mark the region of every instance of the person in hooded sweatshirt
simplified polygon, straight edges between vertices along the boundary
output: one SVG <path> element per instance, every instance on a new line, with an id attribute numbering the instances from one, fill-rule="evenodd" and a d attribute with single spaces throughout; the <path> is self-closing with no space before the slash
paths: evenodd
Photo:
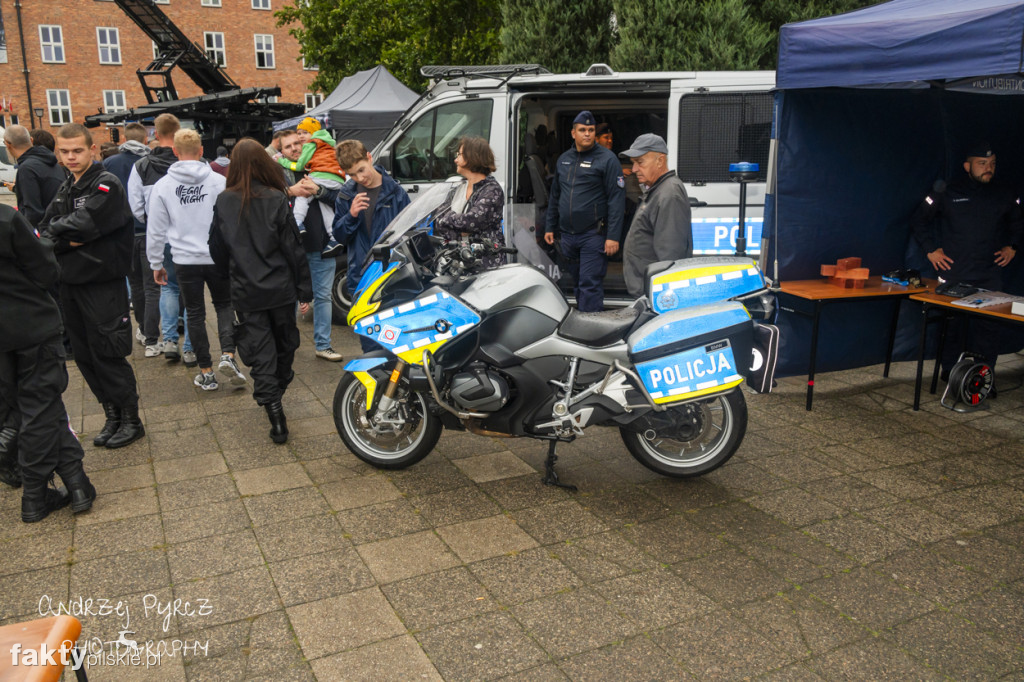
<path id="1" fill-rule="evenodd" d="M 187 326 L 200 371 L 193 383 L 203 390 L 216 390 L 218 385 L 212 366 L 209 341 L 205 321 L 206 316 L 204 286 L 208 287 L 216 315 L 222 361 L 237 367 L 234 360 L 233 322 L 228 278 L 214 266 L 208 244 L 214 204 L 218 196 L 225 189 L 226 179 L 215 171 L 203 160 L 201 139 L 195 130 L 181 129 L 174 134 L 173 149 L 179 160 L 169 167 L 166 175 L 154 184 L 149 201 L 147 237 L 147 251 L 154 280 L 162 285 L 168 280 L 164 265 L 164 246 L 169 243 L 172 259 L 187 312 Z M 226 376 L 233 385 L 242 386 L 246 381 L 240 371 L 229 371 Z"/>
<path id="2" fill-rule="evenodd" d="M 300 341 L 295 315 L 296 300 L 302 313 L 308 312 L 313 296 L 310 270 L 286 192 L 287 184 L 279 166 L 267 155 L 262 144 L 251 138 L 244 138 L 235 145 L 225 190 L 217 197 L 209 240 L 210 253 L 217 266 L 230 273 L 231 297 L 237 323 L 235 340 L 240 356 L 250 367 L 254 386 L 253 397 L 266 411 L 271 424 L 270 439 L 279 444 L 287 441 L 288 431 L 281 400 L 294 375 L 292 364 Z"/>
<path id="3" fill-rule="evenodd" d="M 160 332 L 160 312 L 159 308 L 160 288 L 150 275 L 148 259 L 146 255 L 146 221 L 134 217 L 134 243 L 129 280 L 133 312 L 138 328 L 136 338 L 144 345 L 156 345 Z M 119 148 L 119 153 L 102 161 L 103 167 L 118 177 L 124 187 L 128 188 L 133 167 L 141 159 L 149 155 L 150 149 L 145 143 L 148 136 L 147 129 L 142 124 L 133 122 L 125 126 L 125 141 Z"/>
<path id="4" fill-rule="evenodd" d="M 217 155 L 216 159 L 210 163 L 210 169 L 226 178 L 230 162 L 229 151 L 225 146 L 218 146 L 216 151 Z"/>

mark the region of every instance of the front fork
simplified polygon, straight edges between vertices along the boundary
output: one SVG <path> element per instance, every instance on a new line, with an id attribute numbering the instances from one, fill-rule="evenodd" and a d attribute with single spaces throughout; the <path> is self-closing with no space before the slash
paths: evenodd
<path id="1" fill-rule="evenodd" d="M 384 419 L 392 410 L 396 406 L 398 402 L 395 398 L 399 382 L 404 374 L 407 364 L 403 359 L 398 358 L 397 363 L 391 374 L 384 393 L 379 402 L 373 420 L 378 423 Z"/>

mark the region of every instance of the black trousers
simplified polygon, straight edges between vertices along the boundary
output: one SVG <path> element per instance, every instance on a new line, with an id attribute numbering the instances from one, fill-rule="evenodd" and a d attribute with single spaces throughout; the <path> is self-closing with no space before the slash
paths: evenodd
<path id="1" fill-rule="evenodd" d="M 295 302 L 280 307 L 256 312 L 236 313 L 237 321 L 235 339 L 239 356 L 251 369 L 250 373 L 254 384 L 253 395 L 258 405 L 266 405 L 280 400 L 294 376 L 292 369 L 295 352 L 299 346 L 299 333 L 296 323 Z"/>
<path id="2" fill-rule="evenodd" d="M 230 298 L 230 282 L 228 277 L 221 275 L 214 265 L 192 265 L 174 263 L 179 287 L 187 311 L 186 322 L 190 340 L 200 368 L 208 368 L 212 366 L 210 343 L 206 328 L 206 316 L 204 284 L 208 287 L 217 319 L 218 336 L 222 354 L 235 352 L 234 333 L 234 321 Z"/>
<path id="3" fill-rule="evenodd" d="M 948 373 L 963 351 L 972 352 L 982 357 L 986 364 L 994 368 L 997 360 L 1001 333 L 1001 323 L 990 319 L 966 315 L 955 315 L 949 320 L 944 344 L 941 364 L 944 371 Z M 1000 273 L 995 273 L 986 278 L 963 280 L 968 284 L 990 290 L 1001 290 L 1002 282 Z"/>
<path id="4" fill-rule="evenodd" d="M 70 429 L 67 412 L 61 396 L 68 384 L 63 343 L 59 335 L 45 342 L 36 346 L 0 353 L 0 389 L 4 396 L 14 396 L 21 419 L 19 438 L 19 462 L 27 485 L 43 483 L 56 470 L 73 461 L 82 461 L 84 454 L 81 445 Z"/>
<path id="5" fill-rule="evenodd" d="M 132 352 L 132 327 L 129 314 L 128 297 L 123 278 L 106 282 L 70 285 L 61 283 L 61 295 L 64 306 L 66 328 L 71 341 L 76 364 L 97 400 L 102 403 L 113 403 L 119 407 L 137 405 L 136 380 L 131 366 L 125 358 Z"/>
<path id="6" fill-rule="evenodd" d="M 159 307 L 160 287 L 155 281 L 146 253 L 146 234 L 135 235 L 132 258 L 132 266 L 128 276 L 131 289 L 131 300 L 136 322 L 142 330 L 147 345 L 155 345 L 160 337 L 160 311 Z"/>

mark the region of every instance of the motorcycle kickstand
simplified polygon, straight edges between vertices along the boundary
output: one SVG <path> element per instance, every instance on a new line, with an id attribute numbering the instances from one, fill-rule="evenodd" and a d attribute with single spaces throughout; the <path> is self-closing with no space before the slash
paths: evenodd
<path id="1" fill-rule="evenodd" d="M 545 484 L 558 487 L 572 491 L 578 491 L 577 486 L 560 482 L 558 475 L 554 468 L 555 463 L 558 459 L 555 450 L 558 441 L 550 441 L 549 446 L 548 455 L 545 464 L 545 475 L 541 482 Z"/>

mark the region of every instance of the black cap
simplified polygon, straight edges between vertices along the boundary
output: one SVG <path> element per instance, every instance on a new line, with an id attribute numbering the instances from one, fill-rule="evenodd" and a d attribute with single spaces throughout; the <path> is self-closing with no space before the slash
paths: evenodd
<path id="1" fill-rule="evenodd" d="M 580 124 L 578 125 L 593 126 L 597 124 L 592 113 L 587 110 L 583 110 L 577 115 L 573 121 L 573 125 Z"/>
<path id="2" fill-rule="evenodd" d="M 216 150 L 217 155 L 220 157 L 226 157 L 228 153 L 228 149 L 224 146 L 218 146 Z"/>
<path id="3" fill-rule="evenodd" d="M 994 156 L 995 154 L 991 146 L 987 141 L 975 141 L 967 146 L 965 156 L 968 158 L 974 157 L 983 158 L 988 158 Z"/>

